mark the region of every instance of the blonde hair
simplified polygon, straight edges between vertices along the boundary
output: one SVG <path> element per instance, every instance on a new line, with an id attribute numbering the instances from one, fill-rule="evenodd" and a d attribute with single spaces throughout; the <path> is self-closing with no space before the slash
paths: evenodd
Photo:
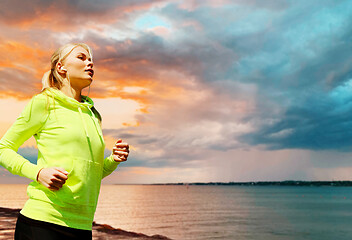
<path id="1" fill-rule="evenodd" d="M 79 46 L 83 47 L 89 54 L 92 59 L 92 53 L 88 45 L 84 43 L 69 43 L 64 45 L 59 48 L 52 54 L 51 59 L 51 69 L 44 74 L 42 80 L 42 91 L 46 89 L 47 88 L 52 87 L 60 90 L 63 85 L 64 78 L 57 72 L 57 64 L 59 63 L 63 64 L 66 58 L 73 50 L 74 49 Z"/>

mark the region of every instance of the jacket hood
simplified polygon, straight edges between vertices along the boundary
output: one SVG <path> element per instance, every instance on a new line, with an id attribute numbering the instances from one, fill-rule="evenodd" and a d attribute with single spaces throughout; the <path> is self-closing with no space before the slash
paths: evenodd
<path id="1" fill-rule="evenodd" d="M 85 107 L 92 108 L 94 105 L 94 103 L 92 99 L 87 96 L 81 95 L 82 101 L 84 102 L 80 102 L 73 98 L 68 96 L 61 91 L 57 89 L 53 88 L 49 87 L 51 88 L 46 88 L 45 93 L 50 96 L 53 97 L 59 101 L 66 105 L 68 105 L 74 108 Z"/>
<path id="2" fill-rule="evenodd" d="M 94 107 L 94 103 L 92 99 L 87 96 L 81 95 L 82 101 L 84 102 L 79 102 L 75 99 L 71 97 L 68 96 L 61 91 L 57 89 L 53 88 L 49 87 L 51 88 L 46 88 L 45 93 L 46 94 L 56 99 L 62 103 L 63 105 L 67 106 L 76 110 L 77 109 L 79 113 L 82 123 L 87 139 L 89 147 L 91 148 L 90 143 L 90 137 L 88 133 L 87 126 L 87 125 L 84 119 L 82 110 L 84 109 L 88 109 L 89 111 L 90 120 L 94 122 L 94 125 L 97 132 L 100 138 L 101 142 L 105 145 L 101 128 L 101 124 L 98 121 L 94 116 L 95 116 L 92 109 Z"/>

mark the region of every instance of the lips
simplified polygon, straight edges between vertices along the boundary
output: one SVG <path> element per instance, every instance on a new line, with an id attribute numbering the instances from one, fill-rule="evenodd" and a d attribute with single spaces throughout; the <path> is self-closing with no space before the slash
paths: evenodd
<path id="1" fill-rule="evenodd" d="M 94 74 L 94 70 L 92 69 L 88 69 L 84 71 L 89 72 L 89 75 L 92 77 Z"/>

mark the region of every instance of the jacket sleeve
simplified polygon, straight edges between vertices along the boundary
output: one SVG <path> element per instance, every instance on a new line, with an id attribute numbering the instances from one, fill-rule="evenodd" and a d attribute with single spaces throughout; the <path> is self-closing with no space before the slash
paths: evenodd
<path id="1" fill-rule="evenodd" d="M 112 173 L 117 167 L 120 163 L 121 162 L 117 162 L 113 159 L 113 155 L 111 154 L 110 156 L 104 159 L 103 175 L 102 178 L 104 178 Z"/>
<path id="2" fill-rule="evenodd" d="M 0 164 L 13 174 L 25 177 L 37 182 L 37 175 L 41 167 L 34 164 L 17 153 L 18 150 L 21 145 L 32 136 L 39 132 L 43 126 L 49 114 L 46 108 L 46 101 L 45 96 L 41 95 L 35 95 L 29 102 L 16 120 L 13 124 L 7 131 L 0 141 Z"/>

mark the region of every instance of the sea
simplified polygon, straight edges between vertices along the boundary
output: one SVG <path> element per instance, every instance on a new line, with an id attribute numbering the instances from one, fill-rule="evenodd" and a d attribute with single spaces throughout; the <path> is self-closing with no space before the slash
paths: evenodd
<path id="1" fill-rule="evenodd" d="M 299 186 L 237 186 L 215 185 L 106 185 L 102 184 L 95 219 L 97 223 L 108 224 L 116 228 L 150 235 L 161 234 L 173 239 L 185 240 L 189 239 L 210 240 L 216 239 L 229 240 L 302 240 L 329 240 L 352 239 L 352 187 L 345 187 L 323 186 L 319 187 Z M 27 198 L 25 184 L 0 184 L 0 207 L 22 208 Z"/>

